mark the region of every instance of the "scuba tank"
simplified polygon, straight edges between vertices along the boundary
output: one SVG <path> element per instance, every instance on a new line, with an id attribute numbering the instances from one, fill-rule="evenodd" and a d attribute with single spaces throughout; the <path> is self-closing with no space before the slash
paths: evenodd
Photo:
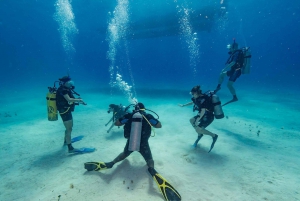
<path id="1" fill-rule="evenodd" d="M 216 94 L 212 94 L 211 97 L 214 111 L 214 115 L 216 119 L 220 119 L 224 118 L 224 113 L 222 109 L 221 103 L 219 98 Z"/>
<path id="2" fill-rule="evenodd" d="M 212 106 L 210 110 L 213 110 L 214 115 L 216 119 L 220 119 L 224 118 L 224 113 L 222 109 L 221 102 L 219 98 L 214 92 L 215 91 L 208 91 L 204 93 L 205 95 L 209 97 L 210 102 L 211 106 Z"/>
<path id="3" fill-rule="evenodd" d="M 244 56 L 244 60 L 242 68 L 242 74 L 250 74 L 251 60 L 251 53 L 250 49 L 249 51 L 250 47 L 244 47 L 243 50 Z"/>
<path id="4" fill-rule="evenodd" d="M 49 86 L 49 92 L 47 94 L 46 98 L 47 102 L 48 118 L 49 121 L 54 121 L 58 120 L 58 116 L 56 102 L 56 92 L 55 88 L 50 88 Z"/>
<path id="5" fill-rule="evenodd" d="M 130 133 L 130 137 L 128 150 L 131 151 L 139 151 L 140 149 L 141 134 L 142 130 L 142 122 L 143 118 L 140 112 L 136 112 L 132 117 L 131 129 Z"/>

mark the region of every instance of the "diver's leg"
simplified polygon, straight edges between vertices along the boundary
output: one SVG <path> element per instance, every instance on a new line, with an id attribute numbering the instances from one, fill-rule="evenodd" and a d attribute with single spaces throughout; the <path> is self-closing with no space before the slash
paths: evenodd
<path id="1" fill-rule="evenodd" d="M 67 120 L 69 121 L 65 121 L 63 122 L 66 129 L 65 132 L 65 139 L 66 143 L 68 146 L 69 151 L 75 149 L 72 147 L 71 140 L 71 136 L 73 124 L 73 120 Z"/>
<path id="2" fill-rule="evenodd" d="M 196 116 L 192 118 L 191 117 L 190 122 L 191 124 L 194 128 L 198 134 L 198 136 L 196 140 L 193 145 L 193 147 L 196 147 L 199 141 L 203 136 L 203 135 L 204 134 L 197 132 L 196 128 L 199 126 L 196 125 L 197 121 L 196 123 L 197 116 Z"/>
<path id="3" fill-rule="evenodd" d="M 152 153 L 148 142 L 142 142 L 141 146 L 140 147 L 140 151 L 139 151 L 143 157 L 146 162 L 148 167 L 154 168 L 154 161 L 152 157 Z"/>
<path id="4" fill-rule="evenodd" d="M 214 145 L 218 138 L 218 135 L 211 132 L 205 129 L 206 128 L 197 127 L 196 130 L 198 132 L 206 135 L 210 135 L 211 136 L 213 140 L 209 151 L 208 152 L 208 153 L 213 149 Z"/>
<path id="5" fill-rule="evenodd" d="M 127 142 L 125 146 L 124 151 L 117 156 L 113 161 L 106 163 L 107 168 L 109 168 L 113 167 L 114 164 L 123 160 L 129 156 L 132 152 L 133 151 L 129 151 L 128 148 L 129 144 L 129 140 L 127 140 Z"/>
<path id="6" fill-rule="evenodd" d="M 114 127 L 114 123 L 112 123 L 112 124 L 108 130 L 107 131 L 108 134 L 113 127 Z"/>
<path id="7" fill-rule="evenodd" d="M 193 145 L 194 148 L 196 148 L 198 143 L 203 136 L 203 134 L 198 134 L 198 138 L 196 140 Z"/>
<path id="8" fill-rule="evenodd" d="M 192 126 L 195 127 L 196 125 L 196 120 L 197 116 L 193 117 L 189 120 Z"/>
<path id="9" fill-rule="evenodd" d="M 206 135 L 211 135 L 209 136 L 214 137 L 217 135 L 209 131 L 204 128 L 197 126 L 195 129 L 198 134 L 201 135 L 201 134 Z"/>
<path id="10" fill-rule="evenodd" d="M 221 72 L 219 77 L 218 84 L 215 90 L 214 91 L 216 94 L 221 88 L 221 84 L 223 83 L 224 79 L 227 75 L 227 72 L 226 71 L 224 72 L 225 71 Z"/>
<path id="11" fill-rule="evenodd" d="M 123 160 L 130 155 L 128 154 L 127 154 L 124 152 L 120 153 L 113 161 L 115 163 L 119 162 Z"/>
<path id="12" fill-rule="evenodd" d="M 223 83 L 224 79 L 227 75 L 227 73 L 228 72 L 225 71 L 221 72 L 219 77 L 218 84 L 221 85 Z"/>
<path id="13" fill-rule="evenodd" d="M 230 92 L 233 96 L 233 100 L 237 101 L 238 99 L 236 95 L 236 91 L 233 86 L 234 82 L 232 81 L 228 81 L 227 86 Z"/>

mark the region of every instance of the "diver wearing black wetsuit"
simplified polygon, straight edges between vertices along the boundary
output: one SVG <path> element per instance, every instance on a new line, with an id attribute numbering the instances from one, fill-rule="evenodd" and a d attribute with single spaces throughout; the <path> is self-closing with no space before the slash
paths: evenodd
<path id="1" fill-rule="evenodd" d="M 71 136 L 73 124 L 73 120 L 72 113 L 74 111 L 75 103 L 81 103 L 85 104 L 83 100 L 79 98 L 74 98 L 73 94 L 71 90 L 74 89 L 74 83 L 69 76 L 63 76 L 65 77 L 59 79 L 60 81 L 60 86 L 57 91 L 56 96 L 56 105 L 60 115 L 63 121 L 63 123 L 66 129 L 65 132 L 65 136 L 64 143 L 68 145 L 68 149 L 69 153 L 72 153 L 79 150 L 73 148 L 71 142 Z"/>
<path id="2" fill-rule="evenodd" d="M 145 160 L 148 166 L 149 167 L 154 168 L 154 163 L 148 141 L 151 134 L 151 126 L 152 126 L 156 128 L 161 128 L 162 126 L 160 121 L 159 121 L 150 114 L 148 114 L 144 111 L 145 109 L 144 105 L 142 103 L 138 103 L 139 108 L 139 112 L 143 115 L 142 126 L 141 140 L 140 145 L 140 149 L 139 151 Z M 105 163 L 107 168 L 111 168 L 116 163 L 123 160 L 130 155 L 133 151 L 128 151 L 130 137 L 131 125 L 132 121 L 132 117 L 135 112 L 134 110 L 132 113 L 128 113 L 126 114 L 122 117 L 118 119 L 115 123 L 116 126 L 120 126 L 124 125 L 124 136 L 127 140 L 125 147 L 123 152 L 118 155 L 112 162 L 106 163 Z M 148 124 L 150 123 L 151 125 Z"/>
<path id="3" fill-rule="evenodd" d="M 213 139 L 210 150 L 208 151 L 210 152 L 214 146 L 215 142 L 217 141 L 218 135 L 206 130 L 206 127 L 210 125 L 213 121 L 214 119 L 213 106 L 207 95 L 203 94 L 201 89 L 199 85 L 194 87 L 193 87 L 190 93 L 193 97 L 191 99 L 192 101 L 188 103 L 184 104 L 180 104 L 178 105 L 182 107 L 195 104 L 194 105 L 194 107 L 193 111 L 197 110 L 198 114 L 192 118 L 190 120 L 191 125 L 193 126 L 195 130 L 198 134 L 198 137 L 193 146 L 196 147 L 199 141 L 203 136 L 204 135 L 210 135 Z"/>
<path id="4" fill-rule="evenodd" d="M 74 111 L 75 105 L 73 104 L 70 105 L 69 102 L 65 99 L 64 95 L 68 95 L 71 98 L 75 98 L 70 89 L 66 87 L 63 85 L 61 85 L 57 90 L 56 98 L 56 102 L 57 108 L 63 121 L 63 122 L 68 121 L 73 119 L 72 116 L 72 112 Z"/>

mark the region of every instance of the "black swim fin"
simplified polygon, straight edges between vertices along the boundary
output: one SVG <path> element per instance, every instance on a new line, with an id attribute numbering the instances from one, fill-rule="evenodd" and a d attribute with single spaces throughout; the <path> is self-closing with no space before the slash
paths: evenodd
<path id="1" fill-rule="evenodd" d="M 222 106 L 224 106 L 231 103 L 238 101 L 238 99 L 237 98 L 233 98 L 233 99 L 223 104 Z"/>
<path id="2" fill-rule="evenodd" d="M 112 168 L 114 164 L 113 162 L 106 163 L 102 162 L 87 162 L 85 163 L 84 164 L 84 168 L 88 171 L 99 171 L 107 169 Z"/>
<path id="3" fill-rule="evenodd" d="M 153 178 L 156 182 L 163 196 L 166 201 L 179 201 L 181 200 L 181 196 L 180 195 L 174 187 L 158 173 L 156 171 L 154 168 L 149 167 L 148 170 L 150 174 L 151 174 Z"/>
<path id="4" fill-rule="evenodd" d="M 212 142 L 210 150 L 209 149 L 208 153 L 213 149 L 214 145 L 218 138 L 218 136 L 217 134 L 214 138 L 213 136 L 213 142 Z"/>

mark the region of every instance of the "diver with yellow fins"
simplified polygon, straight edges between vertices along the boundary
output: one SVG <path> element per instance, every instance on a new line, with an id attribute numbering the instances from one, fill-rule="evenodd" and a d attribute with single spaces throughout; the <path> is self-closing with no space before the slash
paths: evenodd
<path id="1" fill-rule="evenodd" d="M 64 125 L 66 129 L 65 131 L 64 144 L 68 146 L 68 153 L 84 153 L 91 152 L 95 151 L 95 148 L 84 148 L 76 149 L 72 146 L 72 142 L 80 141 L 84 136 L 78 136 L 72 139 L 71 136 L 73 124 L 73 120 L 72 113 L 75 109 L 75 105 L 81 104 L 86 105 L 86 103 L 79 97 L 75 98 L 74 94 L 78 96 L 81 95 L 74 91 L 75 86 L 73 81 L 70 76 L 65 76 L 59 79 L 59 81 L 55 81 L 53 87 L 48 87 L 49 91 L 46 98 L 47 99 L 48 117 L 48 121 L 54 121 L 58 120 L 58 114 L 60 115 Z M 56 82 L 59 82 L 59 86 L 57 90 L 56 85 L 55 87 Z"/>
<path id="2" fill-rule="evenodd" d="M 159 118 L 157 114 L 149 109 L 145 109 L 144 103 L 137 103 L 132 113 L 128 113 L 119 118 L 115 123 L 115 126 L 120 126 L 124 125 L 124 136 L 127 140 L 125 147 L 123 152 L 118 155 L 113 161 L 105 163 L 106 162 L 86 162 L 83 167 L 88 171 L 100 171 L 106 169 L 113 168 L 114 164 L 123 160 L 129 156 L 132 152 L 137 151 L 142 155 L 146 162 L 148 167 L 148 171 L 156 182 L 163 196 L 166 201 L 180 201 L 181 197 L 174 187 L 157 172 L 154 168 L 154 162 L 151 151 L 148 141 L 151 135 L 151 131 L 152 127 L 157 128 L 162 128 L 161 122 L 157 119 Z M 150 114 L 146 113 L 145 110 L 151 111 L 157 115 L 158 118 L 155 118 Z"/>

